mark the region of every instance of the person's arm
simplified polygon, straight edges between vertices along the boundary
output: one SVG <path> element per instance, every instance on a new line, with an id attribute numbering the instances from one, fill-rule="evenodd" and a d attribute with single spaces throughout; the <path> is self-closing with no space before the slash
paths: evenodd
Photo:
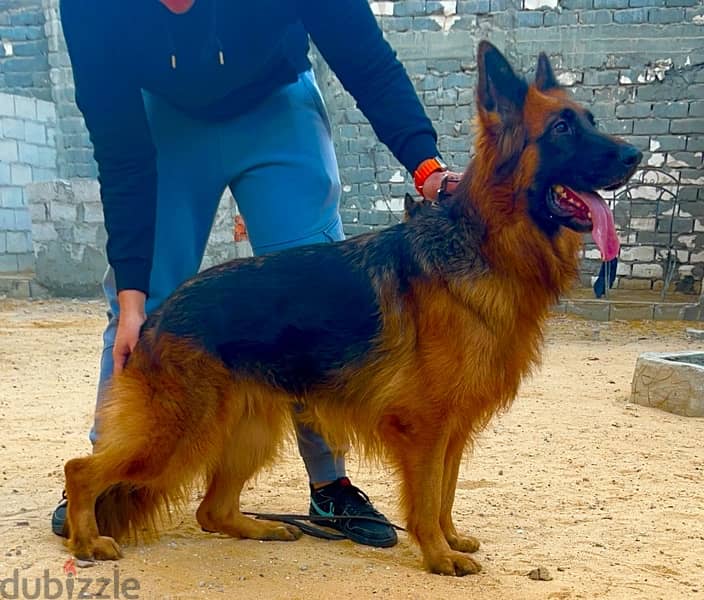
<path id="1" fill-rule="evenodd" d="M 86 122 L 99 172 L 100 190 L 108 239 L 107 246 L 108 260 L 115 272 L 118 291 L 132 289 L 147 293 L 152 260 L 156 203 L 156 159 L 140 88 L 132 73 L 129 32 L 116 30 L 120 23 L 111 16 L 115 6 L 119 11 L 119 3 L 87 2 L 83 0 L 61 0 L 61 20 L 72 66 L 76 90 L 76 102 Z"/>
<path id="2" fill-rule="evenodd" d="M 438 156 L 437 135 L 420 102 L 405 69 L 386 40 L 366 0 L 299 0 L 299 10 L 305 27 L 324 58 L 346 89 L 355 99 L 359 108 L 368 119 L 380 141 L 385 144 L 412 175 L 423 161 Z M 436 193 L 442 176 L 439 172 L 428 178 L 427 193 Z M 427 189 L 423 186 L 424 196 Z"/>
<path id="3" fill-rule="evenodd" d="M 153 250 L 156 206 L 156 155 L 147 121 L 140 87 L 135 80 L 131 66 L 129 31 L 119 31 L 119 22 L 111 11 L 120 9 L 119 3 L 88 2 L 81 0 L 62 0 L 60 9 L 63 29 L 72 65 L 76 91 L 76 102 L 84 117 L 94 149 L 94 156 L 98 166 L 105 225 L 108 234 L 107 249 L 108 260 L 115 273 L 120 315 L 113 352 L 115 372 L 119 373 L 138 339 L 140 327 L 145 318 L 145 300 L 148 293 Z"/>

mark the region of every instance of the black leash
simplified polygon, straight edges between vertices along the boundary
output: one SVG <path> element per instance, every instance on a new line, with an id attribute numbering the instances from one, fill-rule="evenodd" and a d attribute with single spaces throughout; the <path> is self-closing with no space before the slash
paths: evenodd
<path id="1" fill-rule="evenodd" d="M 308 535 L 322 539 L 335 540 L 343 540 L 348 538 L 344 534 L 336 533 L 311 525 L 305 522 L 319 523 L 323 524 L 332 520 L 350 520 L 357 519 L 382 523 L 390 526 L 400 531 L 405 531 L 405 529 L 392 523 L 385 519 L 381 518 L 358 515 L 349 515 L 335 516 L 334 518 L 308 515 L 243 512 L 242 514 L 255 517 L 255 518 L 282 522 L 295 526 Z"/>

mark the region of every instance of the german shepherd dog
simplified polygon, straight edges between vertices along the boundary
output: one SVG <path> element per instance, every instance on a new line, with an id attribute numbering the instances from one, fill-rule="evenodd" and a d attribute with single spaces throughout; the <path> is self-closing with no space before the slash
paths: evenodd
<path id="1" fill-rule="evenodd" d="M 93 455 L 69 460 L 65 466 L 70 551 L 78 558 L 106 560 L 121 557 L 117 541 L 138 533 L 152 533 L 167 506 L 185 499 L 190 485 L 203 477 L 207 490 L 195 516 L 203 529 L 239 538 L 294 540 L 301 533 L 291 525 L 249 518 L 240 512 L 240 494 L 246 482 L 274 459 L 291 427 L 291 413 L 323 433 L 333 448 L 353 444 L 369 457 L 385 459 L 398 473 L 407 533 L 420 545 L 426 568 L 433 573 L 462 575 L 480 572 L 481 566 L 469 555 L 480 547 L 476 538 L 458 533 L 451 516 L 461 457 L 494 413 L 512 403 L 522 379 L 538 361 L 543 325 L 552 305 L 571 287 L 577 273 L 582 233 L 590 230 L 608 260 L 619 247 L 610 211 L 595 190 L 619 187 L 632 175 L 642 156 L 636 148 L 599 131 L 590 112 L 574 102 L 558 83 L 546 54 L 540 55 L 532 85 L 517 76 L 498 49 L 484 40 L 477 49 L 478 69 L 476 153 L 453 196 L 432 207 L 423 206 L 406 222 L 343 242 L 297 248 L 257 258 L 234 261 L 206 270 L 184 283 L 148 320 L 124 371 L 114 378 L 97 422 L 102 423 Z"/>

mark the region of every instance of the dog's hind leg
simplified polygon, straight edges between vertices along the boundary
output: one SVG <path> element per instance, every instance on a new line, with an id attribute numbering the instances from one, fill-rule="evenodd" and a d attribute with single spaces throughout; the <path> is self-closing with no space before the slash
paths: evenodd
<path id="1" fill-rule="evenodd" d="M 462 576 L 479 572 L 482 567 L 465 553 L 452 549 L 441 526 L 441 513 L 443 493 L 444 463 L 451 434 L 439 424 L 436 418 L 431 423 L 422 417 L 405 415 L 398 415 L 387 420 L 381 431 L 386 447 L 400 471 L 402 482 L 402 495 L 407 521 L 407 531 L 420 545 L 427 569 L 433 573 Z"/>
<path id="2" fill-rule="evenodd" d="M 100 458 L 93 455 L 86 457 L 69 460 L 65 465 L 66 493 L 69 500 L 67 511 L 69 534 L 67 545 L 75 557 L 84 560 L 115 560 L 121 557 L 120 548 L 112 537 L 100 536 L 95 513 L 95 502 L 100 493 L 118 480 L 110 476 L 110 472 L 100 469 Z"/>
<path id="3" fill-rule="evenodd" d="M 440 520 L 440 526 L 450 547 L 454 550 L 471 553 L 479 550 L 480 542 L 472 536 L 460 536 L 455 528 L 452 517 L 452 511 L 456 490 L 456 484 L 465 444 L 464 438 L 456 434 L 451 439 L 447 447 L 444 464 Z"/>
<path id="4" fill-rule="evenodd" d="M 283 425 L 289 417 L 281 410 L 281 415 L 272 412 L 264 415 L 260 413 L 246 414 L 234 428 L 228 442 L 225 446 L 221 460 L 210 475 L 208 489 L 196 513 L 196 518 L 203 529 L 212 532 L 218 532 L 232 537 L 265 540 L 277 540 L 286 541 L 298 539 L 301 535 L 301 530 L 288 524 L 250 518 L 240 513 L 240 496 L 245 483 L 250 479 L 264 466 L 272 461 L 278 451 L 283 433 Z"/>

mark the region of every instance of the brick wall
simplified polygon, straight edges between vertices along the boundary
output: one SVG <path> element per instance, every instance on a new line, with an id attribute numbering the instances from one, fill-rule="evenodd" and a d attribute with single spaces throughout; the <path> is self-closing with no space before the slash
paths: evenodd
<path id="1" fill-rule="evenodd" d="M 41 0 L 0 0 L 0 92 L 24 95 L 46 100 L 52 100 L 48 60 L 48 45 L 44 30 L 44 14 Z"/>
<path id="2" fill-rule="evenodd" d="M 56 105 L 58 127 L 57 134 L 57 144 L 60 149 L 57 164 L 59 175 L 63 179 L 80 178 L 97 178 L 97 167 L 93 159 L 92 147 L 82 116 L 75 103 L 75 88 L 68 54 L 62 31 L 57 0 L 43 0 L 45 19 L 45 28 L 48 51 L 49 74 L 52 85 L 52 96 Z"/>
<path id="3" fill-rule="evenodd" d="M 624 246 L 618 282 L 621 287 L 656 289 L 663 285 L 664 263 L 668 253 L 676 258 L 671 287 L 698 293 L 704 270 L 704 211 L 701 207 L 704 199 L 704 3 L 700 0 L 395 0 L 370 3 L 389 40 L 409 72 L 428 113 L 438 131 L 440 151 L 453 167 L 462 171 L 471 153 L 471 120 L 474 114 L 475 52 L 478 41 L 484 37 L 502 48 L 515 66 L 530 77 L 539 51 L 547 51 L 562 83 L 591 108 L 604 130 L 624 136 L 645 152 L 644 165 L 659 166 L 679 181 L 678 202 L 647 203 L 649 191 L 641 190 L 647 196 L 634 202 L 620 199 L 616 218 Z M 346 232 L 352 235 L 396 222 L 405 191 L 413 193 L 409 175 L 377 141 L 367 122 L 327 67 L 318 61 L 316 72 L 331 114 L 343 183 L 342 211 Z M 588 243 L 583 264 L 582 281 L 588 286 L 601 265 L 592 245 Z M 671 245 L 669 229 L 674 219 Z"/>
<path id="4" fill-rule="evenodd" d="M 616 211 L 624 248 L 619 269 L 619 286 L 656 288 L 662 285 L 665 258 L 673 253 L 676 259 L 672 286 L 698 291 L 704 270 L 703 168 L 704 134 L 704 0 L 397 0 L 369 2 L 388 38 L 408 70 L 431 119 L 438 129 L 440 150 L 455 169 L 464 169 L 471 152 L 476 43 L 483 37 L 492 40 L 525 74 L 531 74 L 538 51 L 547 50 L 562 82 L 591 107 L 604 129 L 623 135 L 644 150 L 647 164 L 660 167 L 678 179 L 678 204 L 620 201 Z M 342 214 L 348 236 L 391 224 L 399 218 L 404 192 L 413 190 L 407 173 L 376 140 L 369 124 L 325 65 L 316 59 L 316 73 L 331 116 L 343 184 Z M 58 17 L 58 0 L 42 0 L 51 94 L 56 106 L 57 167 L 60 178 L 96 178 L 96 169 L 88 136 L 73 100 L 73 80 Z M 234 209 L 225 196 L 205 263 L 208 264 L 244 250 L 226 250 Z M 0 32 L 7 30 L 4 23 L 24 12 L 26 20 L 36 20 L 38 1 L 0 2 Z M 587 247 L 583 267 L 583 283 L 589 284 L 600 264 L 591 245 Z M 24 36 L 36 35 L 36 29 L 26 29 Z"/>
<path id="5" fill-rule="evenodd" d="M 32 271 L 34 264 L 34 258 L 31 233 L 31 223 L 25 186 L 33 181 L 56 180 L 55 112 L 54 103 L 23 96 L 0 93 L 0 123 L 2 134 L 0 138 L 0 274 Z"/>

